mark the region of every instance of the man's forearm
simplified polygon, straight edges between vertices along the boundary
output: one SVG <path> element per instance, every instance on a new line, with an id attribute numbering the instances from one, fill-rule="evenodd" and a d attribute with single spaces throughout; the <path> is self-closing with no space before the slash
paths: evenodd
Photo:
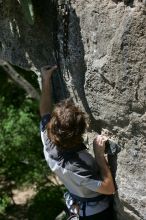
<path id="1" fill-rule="evenodd" d="M 96 161 L 98 165 L 98 166 L 100 169 L 100 170 L 103 180 L 107 178 L 111 178 L 112 180 L 112 177 L 110 169 L 104 156 L 98 156 L 97 158 L 96 156 Z"/>
<path id="2" fill-rule="evenodd" d="M 42 73 L 42 93 L 40 103 L 40 115 L 42 116 L 48 113 L 48 112 L 51 113 L 52 109 L 52 96 L 51 92 L 52 92 L 51 82 L 51 78 L 53 73 L 57 68 L 56 64 L 55 66 L 51 67 L 50 66 L 46 66 L 41 69 Z"/>
<path id="3" fill-rule="evenodd" d="M 110 195 L 111 194 L 115 192 L 115 188 L 112 175 L 110 169 L 106 160 L 104 156 L 105 155 L 99 155 L 98 152 L 97 153 L 95 148 L 94 150 L 96 161 L 97 163 L 99 168 L 100 168 L 101 175 L 102 177 L 103 185 L 106 185 L 107 187 L 107 193 L 108 191 Z"/>
<path id="4" fill-rule="evenodd" d="M 40 115 L 42 116 L 46 114 L 47 113 L 52 111 L 52 94 L 51 77 L 48 77 L 47 80 L 42 79 L 42 93 L 40 103 Z"/>

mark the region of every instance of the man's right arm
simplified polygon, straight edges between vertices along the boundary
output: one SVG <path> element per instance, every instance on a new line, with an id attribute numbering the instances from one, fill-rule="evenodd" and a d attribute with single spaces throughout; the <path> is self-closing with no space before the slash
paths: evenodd
<path id="1" fill-rule="evenodd" d="M 52 110 L 52 103 L 51 86 L 51 79 L 52 75 L 57 68 L 57 66 L 54 66 L 48 69 L 48 66 L 46 66 L 42 68 L 42 92 L 40 102 L 40 113 L 41 117 L 42 117 L 49 112 L 50 114 Z"/>
<path id="2" fill-rule="evenodd" d="M 102 181 L 101 185 L 97 188 L 97 192 L 101 193 L 102 194 L 110 195 L 115 193 L 115 188 L 111 172 L 107 162 L 104 156 L 105 143 L 107 139 L 107 138 L 103 137 L 105 136 L 98 135 L 96 139 L 94 140 L 93 144 L 94 152 L 97 164 L 100 169 L 100 170 L 102 177 Z"/>

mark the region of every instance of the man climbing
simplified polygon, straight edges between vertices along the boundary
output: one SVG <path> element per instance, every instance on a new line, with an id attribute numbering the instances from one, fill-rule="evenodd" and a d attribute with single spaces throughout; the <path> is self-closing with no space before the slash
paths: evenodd
<path id="1" fill-rule="evenodd" d="M 42 71 L 42 94 L 40 102 L 40 113 L 42 118 L 41 123 L 41 135 L 44 148 L 44 153 L 46 161 L 53 172 L 55 172 L 65 186 L 68 191 L 65 196 L 67 206 L 72 214 L 78 214 L 80 219 L 86 220 L 87 219 L 106 220 L 113 219 L 110 207 L 110 195 L 115 193 L 115 189 L 110 169 L 104 156 L 105 144 L 107 140 L 106 136 L 98 135 L 93 142 L 93 146 L 95 155 L 95 159 L 87 150 L 86 147 L 83 143 L 83 139 L 82 137 L 86 128 L 86 123 L 85 114 L 71 101 L 67 99 L 57 104 L 52 112 L 51 89 L 51 77 L 53 73 L 57 68 L 57 66 L 53 66 L 52 68 L 44 67 Z"/>

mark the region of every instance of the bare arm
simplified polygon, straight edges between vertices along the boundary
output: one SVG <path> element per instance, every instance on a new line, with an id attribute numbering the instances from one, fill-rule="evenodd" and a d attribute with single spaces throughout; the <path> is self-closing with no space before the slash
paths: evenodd
<path id="1" fill-rule="evenodd" d="M 40 101 L 40 113 L 41 117 L 47 113 L 51 113 L 52 109 L 52 98 L 51 89 L 52 91 L 51 86 L 51 77 L 54 71 L 57 67 L 58 66 L 53 66 L 52 68 L 48 69 L 50 67 L 48 66 L 42 68 L 42 93 Z"/>
<path id="2" fill-rule="evenodd" d="M 93 144 L 96 161 L 100 169 L 102 177 L 103 178 L 101 186 L 97 189 L 97 193 L 98 192 L 102 194 L 106 194 L 109 195 L 115 193 L 115 188 L 113 180 L 112 175 L 107 162 L 104 156 L 105 143 L 107 139 L 103 136 L 100 135 L 94 140 Z"/>

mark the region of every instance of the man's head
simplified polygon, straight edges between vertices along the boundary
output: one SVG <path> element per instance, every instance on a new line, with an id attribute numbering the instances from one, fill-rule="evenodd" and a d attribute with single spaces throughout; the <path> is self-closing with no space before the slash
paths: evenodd
<path id="1" fill-rule="evenodd" d="M 62 148 L 68 148 L 73 147 L 81 143 L 82 143 L 83 139 L 82 137 L 84 133 L 86 128 L 86 124 L 85 113 L 80 110 L 72 101 L 67 99 L 57 104 L 52 114 L 52 117 L 47 127 L 48 135 L 52 142 L 56 144 L 58 146 Z"/>

